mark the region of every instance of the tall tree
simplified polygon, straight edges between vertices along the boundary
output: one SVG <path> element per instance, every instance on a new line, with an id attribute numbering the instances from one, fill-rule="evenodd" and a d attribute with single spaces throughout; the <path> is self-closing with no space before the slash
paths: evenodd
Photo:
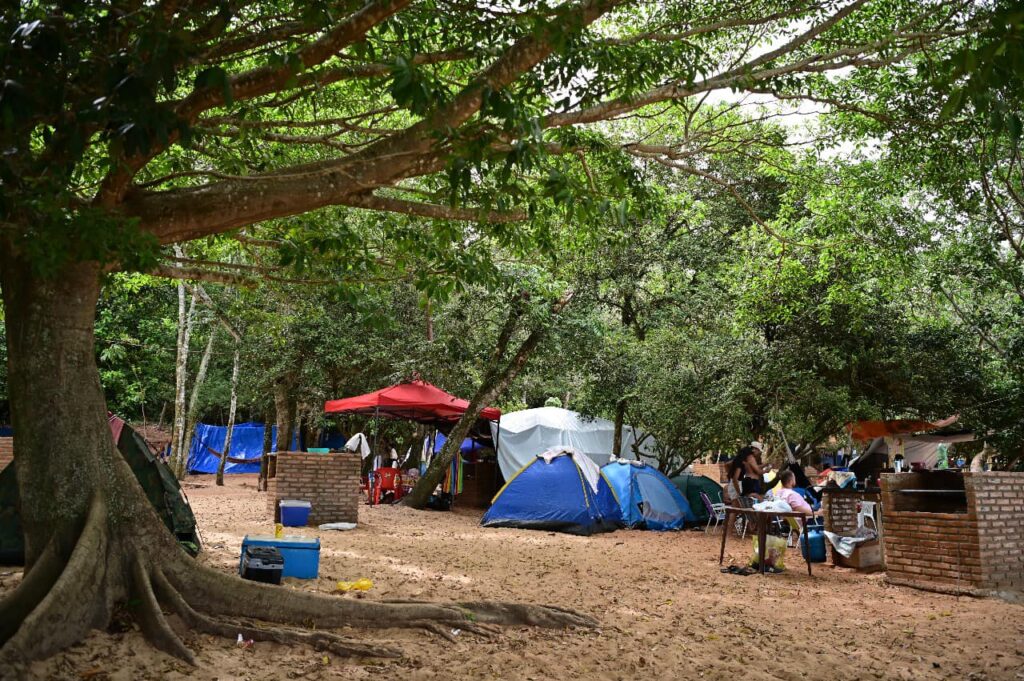
<path id="1" fill-rule="evenodd" d="M 570 219 L 591 211 L 629 210 L 609 205 L 597 188 L 571 186 L 563 169 L 602 145 L 578 134 L 577 127 L 726 88 L 765 89 L 788 80 L 861 66 L 880 67 L 973 28 L 973 17 L 939 3 L 797 1 L 667 3 L 657 12 L 627 0 L 480 4 L 375 0 L 326 8 L 302 3 L 299 19 L 283 18 L 279 3 L 153 3 L 130 7 L 84 1 L 23 3 L 0 16 L 2 80 L 0 99 L 0 224 L 0 273 L 5 311 L 11 414 L 16 434 L 16 462 L 26 542 L 26 578 L 0 605 L 0 670 L 69 646 L 109 620 L 115 601 L 137 601 L 141 629 L 154 644 L 187 660 L 192 656 L 160 612 L 162 603 L 197 628 L 234 635 L 240 626 L 217 617 L 267 617 L 297 623 L 376 626 L 526 622 L 559 626 L 592 620 L 557 609 L 475 603 L 452 606 L 327 600 L 310 594 L 258 588 L 193 563 L 165 531 L 112 442 L 94 354 L 94 317 L 103 273 L 119 268 L 238 282 L 241 270 L 228 264 L 212 267 L 159 249 L 337 205 L 440 220 L 477 220 L 480 233 L 509 242 L 544 241 L 543 227 L 555 204 Z M 254 637 L 320 642 L 334 649 L 376 654 L 391 652 L 344 642 L 338 636 L 261 630 Z M 292 251 L 285 260 L 297 272 L 310 252 Z M 260 266 L 240 278 L 282 274 Z M 320 250 L 339 246 L 339 240 L 321 239 Z M 528 217 L 522 230 L 507 226 Z"/>

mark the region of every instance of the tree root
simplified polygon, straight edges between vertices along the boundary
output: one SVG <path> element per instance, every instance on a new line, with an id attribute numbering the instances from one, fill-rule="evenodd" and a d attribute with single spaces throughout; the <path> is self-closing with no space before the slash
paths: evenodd
<path id="1" fill-rule="evenodd" d="M 133 574 L 136 594 L 141 598 L 140 621 L 140 627 L 146 639 L 158 649 L 194 665 L 195 661 L 193 654 L 185 645 L 169 625 L 161 609 L 154 591 L 150 575 L 140 559 L 133 562 Z"/>
<path id="2" fill-rule="evenodd" d="M 106 521 L 106 507 L 101 497 L 97 494 L 93 499 L 85 524 L 71 555 L 56 581 L 30 612 L 20 620 L 20 625 L 0 649 L 0 667 L 18 665 L 28 660 L 42 659 L 83 639 L 91 629 L 104 627 L 109 621 L 114 598 L 122 594 L 112 593 L 107 582 L 106 561 L 96 559 L 108 555 L 108 537 Z M 42 567 L 38 561 L 26 580 L 35 583 L 34 573 Z"/>
<path id="3" fill-rule="evenodd" d="M 282 627 L 267 627 L 248 620 L 211 617 L 196 611 L 167 580 L 163 573 L 157 570 L 154 578 L 160 598 L 189 626 L 204 632 L 233 639 L 240 634 L 245 639 L 291 644 L 309 645 L 318 650 L 325 650 L 343 656 L 401 658 L 401 651 L 383 646 L 368 645 L 328 632 L 299 630 Z"/>
<path id="4" fill-rule="evenodd" d="M 148 642 L 160 650 L 194 665 L 195 657 L 163 613 L 165 608 L 192 629 L 234 640 L 240 634 L 248 640 L 307 646 L 341 656 L 398 658 L 402 651 L 384 644 L 357 641 L 324 629 L 346 627 L 423 629 L 452 642 L 461 631 L 487 639 L 499 635 L 499 626 L 594 627 L 598 623 L 591 617 L 556 607 L 495 602 L 437 603 L 410 601 L 378 601 L 343 599 L 242 580 L 195 562 L 176 544 L 155 515 L 145 515 L 135 523 L 111 524 L 103 496 L 97 493 L 66 561 L 56 540 L 45 547 L 16 590 L 0 603 L 0 679 L 24 677 L 29 662 L 47 657 L 83 639 L 91 628 L 104 629 L 110 622 L 115 602 L 131 601 L 138 605 L 131 610 Z"/>

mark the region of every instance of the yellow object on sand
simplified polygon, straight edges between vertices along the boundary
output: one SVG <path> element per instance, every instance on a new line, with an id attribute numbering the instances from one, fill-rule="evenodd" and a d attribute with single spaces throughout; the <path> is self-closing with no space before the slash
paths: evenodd
<path id="1" fill-rule="evenodd" d="M 275 535 L 274 533 L 275 538 L 279 538 L 283 537 L 283 525 L 278 522 L 275 526 Z"/>
<path id="2" fill-rule="evenodd" d="M 367 578 L 361 578 L 353 582 L 339 581 L 337 584 L 336 590 L 341 592 L 356 591 L 367 591 L 372 588 L 373 584 L 371 580 Z"/>

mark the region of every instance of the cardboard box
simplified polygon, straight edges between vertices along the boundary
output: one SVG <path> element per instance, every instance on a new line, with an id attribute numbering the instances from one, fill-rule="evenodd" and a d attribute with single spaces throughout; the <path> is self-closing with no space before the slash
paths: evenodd
<path id="1" fill-rule="evenodd" d="M 857 545 L 850 558 L 846 558 L 837 551 L 832 551 L 834 565 L 842 567 L 847 567 L 866 572 L 874 572 L 882 569 L 881 545 L 877 538 Z"/>

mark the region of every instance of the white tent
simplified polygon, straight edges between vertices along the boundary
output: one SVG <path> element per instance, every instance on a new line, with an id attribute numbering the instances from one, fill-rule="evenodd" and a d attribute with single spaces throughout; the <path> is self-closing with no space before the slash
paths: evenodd
<path id="1" fill-rule="evenodd" d="M 600 466 L 608 462 L 611 458 L 614 441 L 614 422 L 604 419 L 587 417 L 572 411 L 555 407 L 544 407 L 503 414 L 499 423 L 491 422 L 492 435 L 497 443 L 499 465 L 506 480 L 510 479 L 518 470 L 546 450 L 569 447 L 583 453 Z M 635 459 L 632 446 L 638 435 L 631 426 L 624 426 L 619 456 L 628 459 Z M 653 438 L 647 438 L 640 445 L 641 454 L 655 457 L 655 443 Z"/>

